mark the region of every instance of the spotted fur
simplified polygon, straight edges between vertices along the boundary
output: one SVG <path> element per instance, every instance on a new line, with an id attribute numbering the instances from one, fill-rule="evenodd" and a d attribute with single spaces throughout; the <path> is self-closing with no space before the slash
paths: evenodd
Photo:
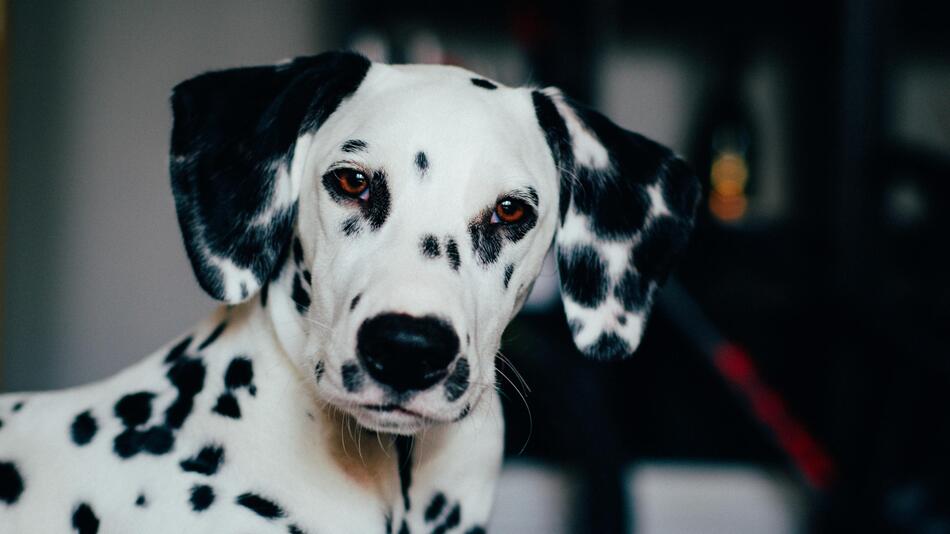
<path id="1" fill-rule="evenodd" d="M 187 532 L 484 534 L 503 449 L 494 364 L 502 332 L 520 307 L 553 241 L 555 245 L 566 313 L 576 343 L 583 353 L 604 359 L 634 351 L 656 292 L 686 244 L 698 190 L 683 163 L 663 148 L 566 99 L 558 91 L 512 88 L 454 67 L 386 66 L 338 51 L 267 66 L 209 72 L 179 84 L 172 93 L 171 180 L 184 245 L 200 287 L 227 305 L 135 366 L 97 384 L 60 392 L 0 396 L 0 532 Z M 367 177 L 368 187 L 347 195 L 333 171 L 348 167 Z M 497 205 L 508 198 L 525 205 L 519 220 L 501 221 Z"/>

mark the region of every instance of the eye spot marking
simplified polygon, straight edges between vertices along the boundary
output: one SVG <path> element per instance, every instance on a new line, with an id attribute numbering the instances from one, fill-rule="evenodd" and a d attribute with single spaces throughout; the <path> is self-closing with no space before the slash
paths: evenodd
<path id="1" fill-rule="evenodd" d="M 420 246 L 423 256 L 430 258 L 437 258 L 442 255 L 438 240 L 433 234 L 427 234 L 420 240 Z"/>
<path id="2" fill-rule="evenodd" d="M 497 85 L 485 79 L 479 78 L 471 78 L 471 83 L 476 86 L 484 89 L 493 90 L 497 89 Z"/>
<path id="3" fill-rule="evenodd" d="M 139 494 L 134 502 L 135 506 L 140 507 L 145 507 L 147 506 L 147 502 L 146 498 L 144 494 Z"/>
<path id="4" fill-rule="evenodd" d="M 504 276 L 504 287 L 507 289 L 509 286 L 510 281 L 513 274 L 514 268 L 514 264 L 509 264 L 505 267 Z"/>
<path id="5" fill-rule="evenodd" d="M 626 325 L 627 321 L 626 315 L 620 313 L 617 317 L 617 321 L 619 325 L 623 326 Z"/>
<path id="6" fill-rule="evenodd" d="M 341 232 L 345 234 L 346 236 L 351 237 L 358 235 L 361 232 L 362 228 L 359 217 L 353 216 L 346 219 L 341 223 L 340 228 Z"/>
<path id="7" fill-rule="evenodd" d="M 341 145 L 341 151 L 348 153 L 353 153 L 365 151 L 367 148 L 367 143 L 362 140 L 354 139 L 352 140 L 348 140 Z"/>
<path id="8" fill-rule="evenodd" d="M 451 237 L 447 239 L 446 248 L 446 253 L 450 266 L 454 271 L 458 271 L 461 265 L 458 243 Z"/>
<path id="9" fill-rule="evenodd" d="M 416 154 L 414 162 L 416 167 L 420 174 L 420 178 L 424 176 L 429 167 L 429 162 L 427 157 L 424 152 L 421 151 Z"/>

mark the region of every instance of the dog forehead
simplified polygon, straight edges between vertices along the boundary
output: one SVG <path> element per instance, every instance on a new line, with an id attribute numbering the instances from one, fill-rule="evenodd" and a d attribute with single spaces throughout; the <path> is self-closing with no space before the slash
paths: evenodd
<path id="1" fill-rule="evenodd" d="M 348 102 L 340 108 L 340 120 L 351 126 L 354 131 L 375 137 L 383 141 L 398 140 L 401 146 L 421 143 L 451 147 L 489 146 L 503 154 L 519 147 L 516 141 L 537 132 L 528 91 L 489 82 L 491 89 L 475 84 L 473 80 L 485 81 L 481 76 L 458 67 L 437 65 L 395 65 L 373 64 L 362 85 Z"/>

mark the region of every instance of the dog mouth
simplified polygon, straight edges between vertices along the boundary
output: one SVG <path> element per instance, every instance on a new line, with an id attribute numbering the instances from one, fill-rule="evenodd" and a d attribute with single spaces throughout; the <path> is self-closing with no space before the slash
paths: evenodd
<path id="1" fill-rule="evenodd" d="M 388 403 L 384 404 L 366 404 L 360 405 L 360 408 L 371 412 L 386 413 L 396 413 L 422 419 L 429 419 L 425 416 L 412 410 L 407 409 L 400 404 L 394 403 Z"/>

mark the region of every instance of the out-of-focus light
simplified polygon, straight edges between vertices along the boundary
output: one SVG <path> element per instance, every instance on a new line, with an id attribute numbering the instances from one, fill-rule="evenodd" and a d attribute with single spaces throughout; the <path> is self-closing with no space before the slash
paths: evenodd
<path id="1" fill-rule="evenodd" d="M 746 213 L 748 206 L 748 201 L 745 191 L 749 175 L 746 160 L 740 153 L 733 151 L 724 151 L 717 154 L 711 166 L 710 175 L 712 189 L 709 196 L 708 206 L 711 213 L 720 220 L 727 222 L 734 222 L 740 220 Z"/>

